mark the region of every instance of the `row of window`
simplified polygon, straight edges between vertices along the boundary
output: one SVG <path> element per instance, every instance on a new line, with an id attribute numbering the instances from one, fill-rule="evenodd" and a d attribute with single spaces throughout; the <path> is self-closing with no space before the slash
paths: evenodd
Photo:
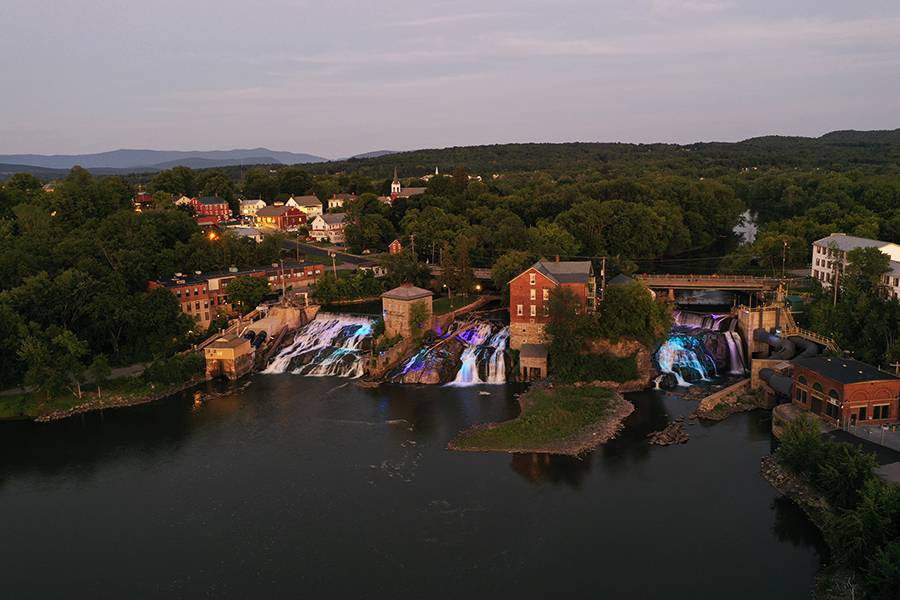
<path id="1" fill-rule="evenodd" d="M 832 269 L 833 267 L 833 262 L 831 261 L 826 261 L 825 259 L 821 259 L 821 260 L 817 258 L 816 260 L 815 258 L 815 266 L 820 266 L 824 268 L 827 267 L 828 269 Z"/>
<path id="2" fill-rule="evenodd" d="M 825 255 L 831 257 L 837 257 L 843 259 L 844 255 L 843 251 L 835 249 L 826 248 L 819 246 L 814 246 L 815 253 Z"/>
<path id="3" fill-rule="evenodd" d="M 830 398 L 824 405 L 826 415 L 834 419 L 838 419 L 840 411 L 839 407 L 835 401 L 837 398 L 837 393 L 832 389 L 829 393 Z M 890 419 L 891 415 L 890 404 L 872 406 L 872 420 Z M 823 399 L 814 395 L 812 396 L 811 409 L 814 413 L 821 414 L 822 410 Z M 798 402 L 805 406 L 810 399 L 807 391 L 797 388 L 795 396 Z M 863 421 L 868 420 L 868 411 L 866 405 L 858 408 L 856 417 L 858 421 Z"/>
<path id="4" fill-rule="evenodd" d="M 834 279 L 834 273 L 827 273 L 813 269 L 813 277 L 821 281 L 826 281 L 832 283 Z"/>
<path id="5" fill-rule="evenodd" d="M 531 317 L 537 317 L 537 306 L 533 304 L 529 306 L 529 312 Z M 517 316 L 524 316 L 524 306 L 521 304 L 517 304 L 516 311 Z M 544 304 L 543 309 L 543 316 L 548 316 L 549 314 L 548 306 Z"/>

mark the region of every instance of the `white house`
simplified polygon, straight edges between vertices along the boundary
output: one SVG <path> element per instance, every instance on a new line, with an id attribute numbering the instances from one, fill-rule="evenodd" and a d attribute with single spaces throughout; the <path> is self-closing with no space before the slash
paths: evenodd
<path id="1" fill-rule="evenodd" d="M 836 270 L 841 274 L 845 271 L 849 263 L 847 255 L 850 251 L 860 248 L 876 248 L 889 257 L 891 270 L 883 276 L 882 283 L 886 286 L 888 295 L 895 298 L 900 297 L 900 245 L 893 243 L 852 236 L 841 233 L 834 233 L 827 237 L 813 242 L 810 276 L 821 282 L 823 287 L 830 288 L 834 281 Z"/>
<path id="2" fill-rule="evenodd" d="M 176 206 L 180 206 L 189 205 L 187 206 L 193 205 L 193 198 L 188 197 L 185 195 L 181 195 L 175 202 Z"/>
<path id="3" fill-rule="evenodd" d="M 309 195 L 305 196 L 291 196 L 285 204 L 285 206 L 295 207 L 305 213 L 309 217 L 316 215 L 321 215 L 323 212 L 323 206 L 321 201 L 314 195 Z"/>
<path id="4" fill-rule="evenodd" d="M 333 244 L 345 243 L 346 239 L 344 230 L 345 222 L 345 213 L 330 213 L 318 215 L 311 221 L 310 236 L 319 241 L 327 241 Z"/>
<path id="5" fill-rule="evenodd" d="M 328 209 L 331 210 L 338 208 L 343 208 L 346 202 L 354 201 L 357 197 L 356 194 L 350 193 L 335 193 L 328 201 Z"/>
<path id="6" fill-rule="evenodd" d="M 266 203 L 261 199 L 254 200 L 240 200 L 240 215 L 247 217 L 254 217 L 259 209 L 266 207 Z"/>

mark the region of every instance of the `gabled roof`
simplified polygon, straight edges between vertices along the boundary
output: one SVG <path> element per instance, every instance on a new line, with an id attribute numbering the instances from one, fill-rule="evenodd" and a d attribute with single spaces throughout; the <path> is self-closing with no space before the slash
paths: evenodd
<path id="1" fill-rule="evenodd" d="M 207 205 L 220 204 L 226 204 L 226 201 L 224 199 L 212 196 L 199 197 L 198 202 L 201 204 Z"/>
<path id="2" fill-rule="evenodd" d="M 381 295 L 382 298 L 402 300 L 412 300 L 426 297 L 430 297 L 434 294 L 430 291 L 409 284 L 405 284 L 386 292 Z"/>
<path id="3" fill-rule="evenodd" d="M 333 225 L 341 224 L 345 221 L 346 213 L 327 213 L 322 215 L 318 215 L 315 219 L 322 219 L 326 224 Z"/>
<path id="4" fill-rule="evenodd" d="M 322 206 L 322 202 L 314 195 L 306 195 L 304 196 L 291 196 L 291 198 L 294 202 L 300 206 L 313 207 L 317 206 L 320 207 Z"/>
<path id="5" fill-rule="evenodd" d="M 608 286 L 623 285 L 628 285 L 635 282 L 634 279 L 622 273 L 620 273 L 608 281 L 607 284 Z"/>
<path id="6" fill-rule="evenodd" d="M 411 196 L 422 195 L 427 191 L 427 187 L 401 187 L 400 196 Z"/>
<path id="7" fill-rule="evenodd" d="M 892 374 L 882 371 L 871 365 L 854 359 L 821 356 L 817 357 L 794 359 L 793 364 L 803 367 L 843 384 L 848 384 L 872 381 L 896 381 L 900 378 Z"/>
<path id="8" fill-rule="evenodd" d="M 353 193 L 334 193 L 332 199 L 349 200 L 355 199 L 357 196 Z"/>
<path id="9" fill-rule="evenodd" d="M 542 259 L 537 262 L 531 267 L 546 276 L 553 281 L 559 284 L 570 283 L 587 283 L 591 277 L 592 271 L 592 265 L 590 261 L 547 261 Z"/>
<path id="10" fill-rule="evenodd" d="M 261 199 L 247 199 L 239 201 L 242 206 L 258 205 L 260 203 L 261 203 L 265 206 L 266 203 Z"/>

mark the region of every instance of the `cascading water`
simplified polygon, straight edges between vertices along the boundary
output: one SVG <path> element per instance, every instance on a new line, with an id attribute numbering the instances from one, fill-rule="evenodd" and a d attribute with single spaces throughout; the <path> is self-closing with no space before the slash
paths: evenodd
<path id="1" fill-rule="evenodd" d="M 357 378 L 364 374 L 366 346 L 371 344 L 373 320 L 369 318 L 338 314 L 320 313 L 317 318 L 299 330 L 292 344 L 280 352 L 263 373 L 283 373 L 290 370 L 293 374 L 309 376 L 331 376 Z"/>
<path id="2" fill-rule="evenodd" d="M 502 384 L 506 382 L 505 353 L 509 337 L 509 327 L 502 327 L 494 332 L 495 327 L 490 323 L 483 323 L 456 336 L 467 344 L 460 358 L 462 364 L 453 381 L 447 385 L 460 386 L 474 385 L 483 383 L 492 384 Z M 486 373 L 486 379 L 482 380 L 479 371 L 479 366 L 484 366 Z"/>
<path id="3" fill-rule="evenodd" d="M 668 377 L 668 385 L 689 385 L 693 382 L 710 380 L 724 374 L 743 375 L 745 371 L 742 342 L 738 333 L 734 331 L 735 319 L 729 314 L 707 314 L 677 310 L 675 314 L 675 322 L 669 337 L 656 353 L 655 358 L 660 370 L 663 374 L 657 385 L 666 383 Z"/>

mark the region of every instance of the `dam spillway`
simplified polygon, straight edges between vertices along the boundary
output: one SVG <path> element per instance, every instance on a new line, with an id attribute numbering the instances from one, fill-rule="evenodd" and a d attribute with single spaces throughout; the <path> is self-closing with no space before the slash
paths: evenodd
<path id="1" fill-rule="evenodd" d="M 271 374 L 288 372 L 299 375 L 310 376 L 328 376 L 358 378 L 365 374 L 365 364 L 366 358 L 373 345 L 373 318 L 331 313 L 319 313 L 317 318 L 298 330 L 293 342 L 279 353 L 263 372 Z"/>
<path id="2" fill-rule="evenodd" d="M 677 310 L 674 315 L 675 320 L 670 335 L 653 356 L 662 375 L 661 379 L 668 379 L 669 383 L 685 386 L 702 381 L 709 381 L 728 376 L 741 376 L 745 374 L 746 364 L 743 341 L 736 329 L 736 320 L 730 313 L 705 313 Z"/>

